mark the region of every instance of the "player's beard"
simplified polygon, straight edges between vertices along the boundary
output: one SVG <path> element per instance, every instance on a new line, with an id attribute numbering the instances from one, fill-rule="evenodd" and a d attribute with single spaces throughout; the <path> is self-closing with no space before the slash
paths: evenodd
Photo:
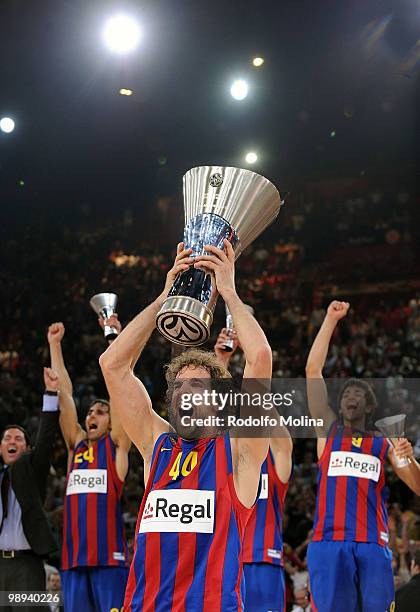
<path id="1" fill-rule="evenodd" d="M 220 434 L 219 430 L 211 427 L 207 428 L 202 426 L 196 426 L 192 425 L 188 426 L 183 425 L 181 419 L 184 416 L 189 416 L 199 418 L 204 418 L 210 414 L 209 410 L 204 408 L 201 414 L 200 409 L 186 409 L 181 407 L 181 401 L 175 401 L 170 401 L 167 410 L 169 423 L 171 426 L 180 437 L 189 440 L 196 440 L 207 437 L 215 437 Z"/>

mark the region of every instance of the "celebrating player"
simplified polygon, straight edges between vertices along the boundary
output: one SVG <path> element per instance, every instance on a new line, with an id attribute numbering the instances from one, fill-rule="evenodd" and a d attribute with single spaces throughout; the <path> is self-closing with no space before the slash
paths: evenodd
<path id="1" fill-rule="evenodd" d="M 0 435 L 0 591 L 11 596 L 15 592 L 36 590 L 43 591 L 45 587 L 45 572 L 42 558 L 56 551 L 56 543 L 43 508 L 51 462 L 51 449 L 56 435 L 59 417 L 58 394 L 58 378 L 56 373 L 48 368 L 44 368 L 45 391 L 35 447 L 31 448 L 28 434 L 21 426 L 12 424 L 7 426 Z M 23 612 L 29 612 L 33 607 L 13 602 L 15 606 L 20 606 Z M 3 600 L 6 610 L 12 610 Z"/>
<path id="2" fill-rule="evenodd" d="M 118 609 L 122 606 L 128 573 L 127 550 L 120 501 L 124 480 L 128 470 L 128 454 L 131 443 L 123 431 L 116 414 L 110 410 L 110 402 L 99 398 L 91 403 L 85 421 L 85 430 L 79 425 L 72 393 L 72 384 L 64 363 L 61 344 L 65 329 L 62 323 L 54 323 L 49 327 L 48 336 L 52 363 L 60 378 L 60 426 L 68 451 L 68 472 L 64 511 L 62 559 L 62 579 L 65 609 L 71 611 L 75 610 L 92 611 Z M 119 327 L 117 317 L 113 315 L 111 324 Z"/>
<path id="3" fill-rule="evenodd" d="M 283 565 L 283 545 L 282 522 L 284 503 L 292 467 L 292 456 L 293 444 L 286 428 L 278 426 L 277 431 L 271 431 L 269 452 L 261 470 L 260 494 L 246 527 L 243 545 L 243 567 L 245 582 L 245 595 L 244 608 L 245 612 L 284 611 L 286 603 L 285 580 Z M 214 349 L 217 358 L 227 370 L 231 358 L 239 345 L 235 331 L 223 328 L 219 334 Z M 229 339 L 233 340 L 232 352 L 228 352 L 223 349 Z"/>
<path id="4" fill-rule="evenodd" d="M 369 423 L 376 406 L 375 396 L 370 386 L 364 381 L 350 379 L 342 387 L 339 399 L 339 417 L 328 406 L 328 395 L 322 375 L 330 340 L 337 324 L 348 313 L 349 303 L 335 301 L 330 304 L 325 318 L 311 349 L 306 368 L 309 407 L 312 417 L 324 419 L 324 430 L 318 430 L 317 450 L 319 461 L 318 490 L 313 539 L 308 548 L 308 565 L 313 607 L 322 612 L 373 612 L 394 610 L 394 589 L 391 563 L 392 555 L 387 546 L 388 538 L 387 515 L 385 503 L 385 461 L 387 456 L 394 471 L 416 494 L 420 494 L 420 466 L 414 459 L 412 446 L 406 439 L 400 439 L 393 450 L 387 439 L 369 431 Z M 397 457 L 410 459 L 406 467 L 397 467 Z"/>
<path id="5" fill-rule="evenodd" d="M 165 374 L 172 400 L 168 408 L 170 424 L 155 413 L 145 387 L 133 374 L 133 367 L 155 327 L 156 316 L 176 276 L 192 265 L 214 275 L 216 286 L 229 308 L 246 360 L 244 378 L 270 379 L 272 364 L 271 350 L 261 328 L 236 294 L 234 279 L 234 252 L 229 242 L 225 241 L 224 251 L 212 246 L 205 247 L 210 254 L 193 259 L 180 242 L 173 268 L 169 271 L 163 293 L 127 326 L 100 359 L 101 365 L 113 405 L 118 411 L 124 427 L 143 456 L 146 488 L 139 514 L 136 551 L 131 568 L 124 605 L 124 611 L 163 612 L 182 610 L 193 612 L 223 610 L 242 610 L 240 590 L 242 564 L 240 560 L 244 530 L 257 494 L 261 468 L 268 452 L 269 438 L 230 438 L 228 434 L 200 437 L 200 430 L 184 428 L 180 437 L 179 399 L 185 388 L 194 389 L 198 394 L 211 379 L 231 376 L 212 353 L 190 349 L 172 360 Z"/>

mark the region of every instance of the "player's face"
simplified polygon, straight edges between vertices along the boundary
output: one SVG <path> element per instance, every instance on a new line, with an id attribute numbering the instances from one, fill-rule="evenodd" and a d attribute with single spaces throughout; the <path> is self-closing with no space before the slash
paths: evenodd
<path id="1" fill-rule="evenodd" d="M 92 441 L 96 441 L 105 436 L 109 432 L 111 428 L 110 415 L 108 406 L 98 402 L 92 405 L 88 412 L 85 422 L 86 429 L 88 440 Z"/>
<path id="2" fill-rule="evenodd" d="M 24 433 L 18 429 L 12 428 L 4 432 L 0 445 L 0 454 L 2 457 L 5 464 L 9 465 L 13 463 L 22 456 L 23 453 L 27 450 L 27 446 Z"/>
<path id="3" fill-rule="evenodd" d="M 350 424 L 360 420 L 367 416 L 368 410 L 365 390 L 355 385 L 346 388 L 342 396 L 341 401 L 340 411 L 343 417 L 344 422 L 346 422 Z"/>
<path id="4" fill-rule="evenodd" d="M 168 409 L 170 423 L 178 434 L 185 439 L 197 439 L 218 434 L 216 429 L 200 426 L 193 425 L 189 426 L 183 424 L 182 417 L 201 418 L 205 418 L 217 412 L 217 407 L 210 406 L 204 402 L 204 391 L 211 392 L 211 377 L 206 368 L 199 366 L 192 365 L 185 367 L 180 371 L 175 379 L 171 404 Z M 186 408 L 186 401 L 189 401 L 194 394 L 194 404 L 190 407 Z M 203 395 L 203 401 L 198 400 L 200 395 Z"/>

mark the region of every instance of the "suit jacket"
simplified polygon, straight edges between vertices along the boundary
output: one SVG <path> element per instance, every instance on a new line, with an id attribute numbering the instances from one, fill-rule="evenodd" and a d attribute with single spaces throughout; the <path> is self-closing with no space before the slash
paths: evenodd
<path id="1" fill-rule="evenodd" d="M 396 604 L 395 608 L 396 612 L 416 612 L 419 610 L 420 594 L 420 574 L 413 576 L 409 582 L 396 591 L 396 595 L 395 600 Z"/>
<path id="2" fill-rule="evenodd" d="M 50 468 L 50 460 L 51 450 L 58 426 L 59 411 L 55 412 L 42 412 L 35 447 L 21 456 L 17 461 L 10 465 L 10 479 L 12 488 L 21 507 L 23 531 L 28 542 L 34 552 L 41 556 L 45 556 L 57 550 L 57 545 L 49 525 L 43 506 L 45 500 L 47 480 Z"/>

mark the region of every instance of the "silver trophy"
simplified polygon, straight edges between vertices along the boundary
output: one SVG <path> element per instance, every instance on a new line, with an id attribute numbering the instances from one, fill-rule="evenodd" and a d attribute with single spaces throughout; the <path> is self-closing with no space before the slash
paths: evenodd
<path id="1" fill-rule="evenodd" d="M 231 336 L 234 330 L 233 319 L 228 307 L 225 303 L 226 315 L 226 327 L 228 331 L 229 336 Z M 234 343 L 233 338 L 234 337 L 230 337 L 224 344 L 223 349 L 226 352 L 232 352 Z M 245 305 L 246 307 L 253 316 L 255 310 L 249 305 Z"/>
<path id="2" fill-rule="evenodd" d="M 383 418 L 375 422 L 376 427 L 395 447 L 395 440 L 399 438 L 405 437 L 405 428 L 406 414 L 400 414 Z M 405 467 L 410 463 L 408 458 L 399 458 L 395 454 L 396 463 L 397 467 Z"/>
<path id="3" fill-rule="evenodd" d="M 114 327 L 106 324 L 107 319 L 109 319 L 111 315 L 115 314 L 118 297 L 115 293 L 100 293 L 93 296 L 90 300 L 90 305 L 97 315 L 103 319 L 105 323 L 104 328 L 104 335 L 107 340 L 114 340 L 118 335 L 118 330 Z"/>
<path id="4" fill-rule="evenodd" d="M 210 244 L 223 249 L 223 239 L 228 239 L 234 248 L 236 257 L 271 224 L 280 210 L 281 202 L 279 192 L 269 180 L 249 170 L 230 167 L 214 166 L 203 166 L 191 169 L 183 176 L 184 207 L 185 217 L 184 240 L 185 249 L 192 248 L 191 257 L 196 257 L 205 253 L 204 245 Z M 209 337 L 217 297 L 217 292 L 209 274 L 190 266 L 188 270 L 178 275 L 156 319 L 156 325 L 161 334 L 173 343 L 189 346 L 197 346 L 205 342 Z"/>

